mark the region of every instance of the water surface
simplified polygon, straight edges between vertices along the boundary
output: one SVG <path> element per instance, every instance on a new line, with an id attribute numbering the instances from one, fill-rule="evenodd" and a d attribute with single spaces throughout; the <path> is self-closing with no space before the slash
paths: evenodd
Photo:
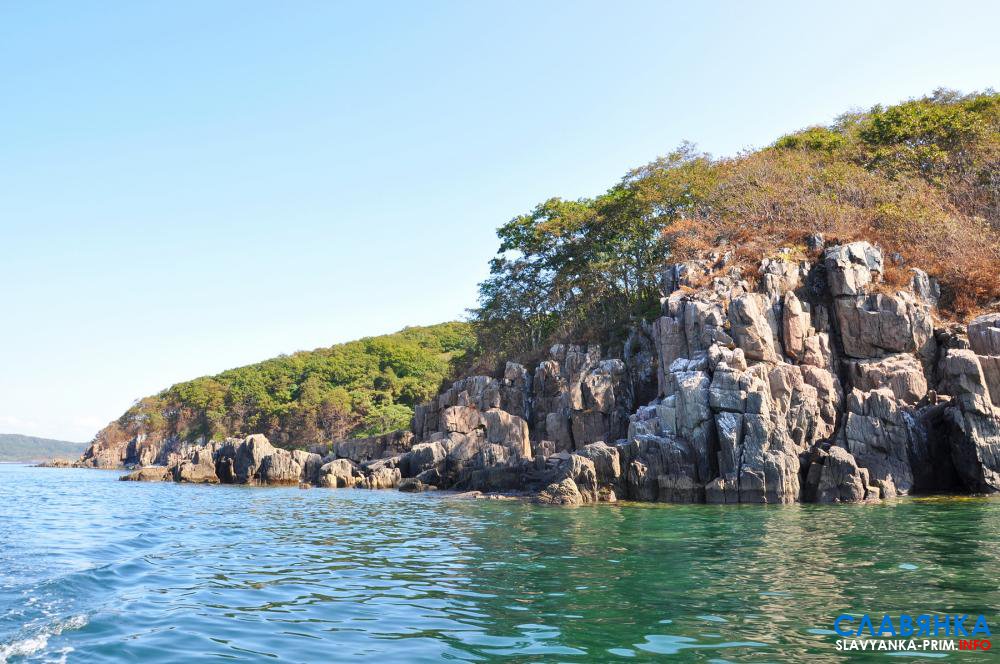
<path id="1" fill-rule="evenodd" d="M 217 661 L 306 662 L 372 659 L 379 662 L 460 661 L 695 661 L 716 662 L 859 661 L 833 649 L 832 620 L 841 613 L 985 613 L 992 628 L 1000 623 L 1000 501 L 983 499 L 907 499 L 875 506 L 605 506 L 569 509 L 493 501 L 457 501 L 392 491 L 268 489 L 117 482 L 118 472 L 0 465 L 0 661 L 137 662 Z M 955 654 L 948 661 L 988 661 L 993 654 Z M 915 656 L 867 655 L 890 664 L 921 659 Z"/>

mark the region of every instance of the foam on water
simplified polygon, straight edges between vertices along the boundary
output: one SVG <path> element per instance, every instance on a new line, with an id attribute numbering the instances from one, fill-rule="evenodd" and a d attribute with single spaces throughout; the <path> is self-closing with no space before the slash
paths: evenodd
<path id="1" fill-rule="evenodd" d="M 48 644 L 50 638 L 60 635 L 65 631 L 79 629 L 87 624 L 87 616 L 79 615 L 64 620 L 56 622 L 44 628 L 37 633 L 8 643 L 0 643 L 0 664 L 5 664 L 11 659 L 17 657 L 27 657 L 43 651 Z M 73 649 L 69 647 L 64 647 L 57 653 L 60 659 L 47 661 L 66 661 L 66 657 Z"/>

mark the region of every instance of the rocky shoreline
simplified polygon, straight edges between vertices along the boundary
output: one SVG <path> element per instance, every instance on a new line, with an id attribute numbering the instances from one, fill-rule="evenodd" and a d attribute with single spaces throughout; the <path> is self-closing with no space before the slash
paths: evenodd
<path id="1" fill-rule="evenodd" d="M 886 256 L 865 241 L 827 247 L 815 236 L 807 253 L 786 249 L 763 261 L 756 275 L 743 275 L 726 254 L 671 266 L 662 274 L 662 316 L 632 332 L 620 357 L 603 357 L 599 346 L 553 346 L 547 358 L 531 368 L 509 361 L 500 377 L 477 375 L 458 380 L 431 402 L 417 408 L 410 429 L 368 439 L 346 440 L 306 451 L 275 449 L 263 435 L 193 445 L 140 435 L 124 443 L 106 444 L 99 437 L 76 465 L 92 467 L 143 466 L 121 479 L 408 490 L 439 489 L 525 494 L 542 503 L 573 504 L 627 500 L 696 503 L 862 502 L 921 492 L 994 493 L 1000 491 L 1000 314 L 983 315 L 964 326 L 935 324 L 938 285 L 921 270 L 909 269 L 910 285 L 893 291 L 883 281 Z"/>

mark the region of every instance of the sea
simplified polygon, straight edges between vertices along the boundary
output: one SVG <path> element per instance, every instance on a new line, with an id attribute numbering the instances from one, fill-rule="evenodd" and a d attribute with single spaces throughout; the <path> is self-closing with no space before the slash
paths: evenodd
<path id="1" fill-rule="evenodd" d="M 567 508 L 497 500 L 460 500 L 447 493 L 281 488 L 118 482 L 119 472 L 0 464 L 0 663 L 11 662 L 494 662 L 691 662 L 989 661 L 995 652 L 852 653 L 838 650 L 837 616 L 983 615 L 991 628 L 1000 627 L 1000 500 L 969 497 L 914 497 L 863 505 L 716 506 L 625 503 Z"/>

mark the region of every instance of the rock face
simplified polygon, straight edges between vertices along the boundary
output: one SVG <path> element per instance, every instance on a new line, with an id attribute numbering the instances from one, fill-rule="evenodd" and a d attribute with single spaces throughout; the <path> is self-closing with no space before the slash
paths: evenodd
<path id="1" fill-rule="evenodd" d="M 981 316 L 965 327 L 934 328 L 933 311 L 941 291 L 927 274 L 913 269 L 910 288 L 891 292 L 883 285 L 884 260 L 880 249 L 864 242 L 826 247 L 820 237 L 809 239 L 813 261 L 785 249 L 762 262 L 756 275 L 745 274 L 722 259 L 673 264 L 663 272 L 660 316 L 633 329 L 618 357 L 606 356 L 598 346 L 556 345 L 533 367 L 508 361 L 499 374 L 464 377 L 415 410 L 411 429 L 367 439 L 339 441 L 309 452 L 277 450 L 262 436 L 189 446 L 173 441 L 159 445 L 109 433 L 89 450 L 81 463 L 97 466 L 165 464 L 167 469 L 142 468 L 124 479 L 255 484 L 315 484 L 323 487 L 525 493 L 541 503 L 566 505 L 619 500 L 737 503 L 861 502 L 921 491 L 1000 492 L 1000 313 Z"/>
<path id="2" fill-rule="evenodd" d="M 273 447 L 265 436 L 258 434 L 242 439 L 231 438 L 220 442 L 198 445 L 182 446 L 170 455 L 167 466 L 150 466 L 142 467 L 119 479 L 125 480 L 144 481 L 163 481 L 170 480 L 187 483 L 277 485 L 321 484 L 328 473 L 324 472 L 330 464 L 324 465 L 320 455 L 299 450 L 291 451 Z"/>

